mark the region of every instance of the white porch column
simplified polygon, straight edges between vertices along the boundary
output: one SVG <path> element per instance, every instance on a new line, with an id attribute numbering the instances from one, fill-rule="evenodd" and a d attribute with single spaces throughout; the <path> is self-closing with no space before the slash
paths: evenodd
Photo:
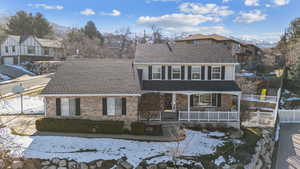
<path id="1" fill-rule="evenodd" d="M 191 106 L 190 102 L 190 98 L 191 94 L 186 95 L 188 96 L 188 121 L 190 121 L 190 104 Z"/>
<path id="2" fill-rule="evenodd" d="M 240 109 L 241 105 L 240 107 L 241 103 L 241 93 L 239 93 L 238 96 L 238 119 L 240 122 Z"/>

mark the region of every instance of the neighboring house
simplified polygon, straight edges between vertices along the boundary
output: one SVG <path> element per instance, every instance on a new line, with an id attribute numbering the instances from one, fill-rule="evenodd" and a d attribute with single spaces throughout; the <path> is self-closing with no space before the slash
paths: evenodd
<path id="1" fill-rule="evenodd" d="M 172 45 L 162 44 L 146 44 L 137 46 L 135 60 L 112 60 L 108 59 L 96 60 L 67 61 L 64 65 L 59 68 L 55 76 L 49 83 L 42 93 L 45 98 L 46 106 L 46 117 L 67 118 L 71 117 L 76 118 L 80 118 L 108 120 L 127 120 L 131 121 L 142 120 L 152 120 L 161 121 L 203 124 L 209 124 L 238 127 L 240 126 L 240 106 L 241 90 L 235 82 L 235 68 L 237 64 L 233 56 L 224 47 L 207 45 L 200 46 L 191 44 L 176 44 Z"/>
<path id="2" fill-rule="evenodd" d="M 288 53 L 285 59 L 286 63 L 286 65 L 292 69 L 295 69 L 297 64 L 298 61 L 299 63 L 300 55 L 300 41 L 295 41 L 289 45 Z"/>
<path id="3" fill-rule="evenodd" d="M 228 49 L 232 54 L 232 55 L 236 57 L 242 68 L 244 68 L 252 70 L 257 68 L 257 65 L 261 64 L 262 62 L 263 53 L 261 49 L 255 45 L 251 44 L 242 43 L 236 40 L 219 35 L 215 34 L 210 35 L 194 34 L 196 35 L 191 35 L 185 38 L 179 39 L 175 41 L 178 43 L 185 43 L 203 45 L 221 45 L 227 47 L 227 51 Z"/>
<path id="4" fill-rule="evenodd" d="M 19 64 L 26 61 L 34 61 L 51 60 L 58 57 L 62 57 L 63 51 L 62 45 L 59 41 L 55 40 L 43 39 L 36 38 L 32 36 L 19 36 L 9 35 L 1 44 L 1 58 L 0 62 L 3 64 Z"/>

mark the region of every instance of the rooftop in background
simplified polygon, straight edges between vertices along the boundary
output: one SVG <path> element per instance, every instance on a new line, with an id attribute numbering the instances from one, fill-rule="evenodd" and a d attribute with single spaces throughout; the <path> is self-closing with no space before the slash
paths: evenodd
<path id="1" fill-rule="evenodd" d="M 216 34 L 207 35 L 199 34 L 193 34 L 195 35 L 191 35 L 187 37 L 181 39 L 177 39 L 176 42 L 190 41 L 197 40 L 207 40 L 211 39 L 209 40 L 222 41 L 232 41 L 240 44 L 244 46 L 253 46 L 257 47 L 256 45 L 248 43 L 241 42 L 236 40 L 232 38 L 230 38 Z"/>
<path id="2" fill-rule="evenodd" d="M 45 39 L 38 38 L 34 37 L 34 39 L 38 41 L 42 47 L 57 48 L 62 48 L 62 44 L 59 40 Z M 25 41 L 28 37 L 31 37 L 29 36 L 20 36 L 12 35 L 8 35 L 5 39 L 9 38 L 13 39 L 18 42 L 21 43 Z"/>
<path id="3" fill-rule="evenodd" d="M 63 65 L 59 67 L 55 75 L 44 90 L 43 89 L 42 94 L 46 95 L 57 94 L 67 95 L 78 94 L 90 94 L 94 95 L 101 94 L 140 94 L 141 92 L 137 73 L 133 65 L 133 61 L 129 59 L 76 59 L 74 60 L 66 61 Z"/>
<path id="4" fill-rule="evenodd" d="M 139 44 L 136 49 L 135 59 L 135 63 L 187 63 L 185 64 L 192 63 L 228 63 L 232 64 L 237 63 L 236 59 L 232 55 L 230 51 L 224 46 L 201 45 L 193 44 L 178 43 L 176 44 Z"/>

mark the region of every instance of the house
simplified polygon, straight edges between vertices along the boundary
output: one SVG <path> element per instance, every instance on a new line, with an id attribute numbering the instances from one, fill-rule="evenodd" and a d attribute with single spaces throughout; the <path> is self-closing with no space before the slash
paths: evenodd
<path id="1" fill-rule="evenodd" d="M 203 45 L 207 44 L 214 45 L 221 45 L 226 46 L 229 51 L 231 51 L 232 55 L 235 56 L 238 61 L 238 62 L 242 68 L 248 69 L 252 70 L 257 68 L 257 64 L 258 65 L 262 63 L 263 53 L 261 49 L 255 45 L 246 43 L 243 43 L 236 40 L 219 35 L 215 34 L 210 35 L 194 34 L 196 35 L 191 35 L 185 38 L 179 39 L 176 40 L 177 43 L 183 43 L 194 44 Z"/>
<path id="2" fill-rule="evenodd" d="M 55 76 L 41 93 L 45 98 L 46 107 L 45 114 L 46 117 L 64 118 L 78 118 L 106 120 L 126 120 L 130 121 L 145 120 L 149 120 L 161 122 L 169 122 L 199 124 L 213 124 L 227 126 L 239 127 L 240 123 L 240 106 L 241 90 L 235 82 L 235 68 L 237 64 L 235 59 L 227 49 L 221 46 L 186 44 L 146 44 L 137 46 L 136 52 L 134 60 L 124 59 L 76 60 L 68 61 L 58 69 Z"/>
<path id="3" fill-rule="evenodd" d="M 3 64 L 19 64 L 26 61 L 38 61 L 49 60 L 53 59 L 57 57 L 62 57 L 63 51 L 62 45 L 59 41 L 55 40 L 45 39 L 41 39 L 31 36 L 20 36 L 8 35 L 1 44 L 1 54 L 1 58 L 0 62 Z"/>

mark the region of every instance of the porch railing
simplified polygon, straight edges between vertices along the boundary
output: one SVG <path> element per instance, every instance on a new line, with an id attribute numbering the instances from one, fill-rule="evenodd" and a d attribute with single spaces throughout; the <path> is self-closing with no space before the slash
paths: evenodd
<path id="1" fill-rule="evenodd" d="M 189 111 L 179 111 L 179 121 L 204 121 L 211 122 L 209 121 L 216 122 L 239 121 L 239 113 L 237 112 L 224 112 L 218 111 L 214 112 L 210 112 L 190 111 L 190 113 L 187 112 Z"/>

